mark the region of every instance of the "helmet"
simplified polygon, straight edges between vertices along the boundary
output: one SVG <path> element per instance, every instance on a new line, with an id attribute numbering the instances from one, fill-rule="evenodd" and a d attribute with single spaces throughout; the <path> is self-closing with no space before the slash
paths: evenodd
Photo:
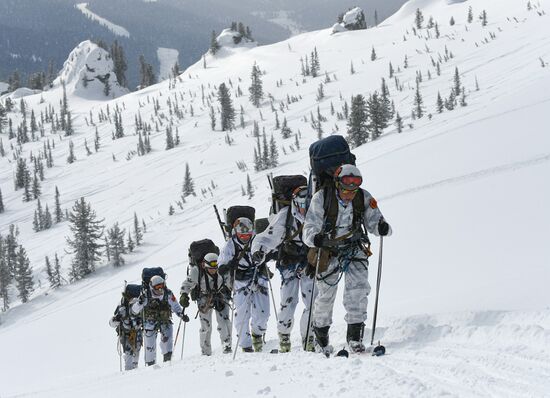
<path id="1" fill-rule="evenodd" d="M 218 259 L 218 255 L 214 253 L 209 253 L 204 256 L 203 263 L 205 268 L 208 269 L 217 269 L 218 264 L 217 263 Z"/>
<path id="2" fill-rule="evenodd" d="M 165 281 L 162 277 L 158 275 L 155 275 L 151 278 L 150 283 L 151 288 L 155 294 L 162 294 L 164 290 L 165 286 Z"/>
<path id="3" fill-rule="evenodd" d="M 350 164 L 346 164 L 341 166 L 336 170 L 335 175 L 335 179 L 337 186 L 340 190 L 349 191 L 357 191 L 362 183 L 363 179 L 361 173 L 357 167 Z"/>
<path id="4" fill-rule="evenodd" d="M 307 200 L 307 196 L 308 190 L 307 186 L 302 186 L 295 188 L 293 192 L 292 193 L 292 200 L 296 209 L 303 215 L 305 215 Z"/>
<path id="5" fill-rule="evenodd" d="M 234 230 L 237 237 L 240 241 L 246 243 L 251 239 L 254 234 L 254 227 L 253 223 L 249 218 L 241 217 L 236 219 L 233 225 Z"/>

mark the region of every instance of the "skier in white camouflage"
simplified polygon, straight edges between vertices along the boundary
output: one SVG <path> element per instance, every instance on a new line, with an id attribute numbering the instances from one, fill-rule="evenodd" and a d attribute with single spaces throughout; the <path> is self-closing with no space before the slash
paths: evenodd
<path id="1" fill-rule="evenodd" d="M 306 212 L 307 186 L 302 186 L 295 189 L 292 195 L 291 205 L 283 208 L 274 216 L 266 230 L 255 237 L 252 247 L 253 257 L 260 261 L 273 252 L 277 252 L 278 262 L 277 266 L 281 275 L 280 302 L 280 310 L 278 314 L 278 329 L 280 345 L 280 352 L 289 352 L 291 348 L 290 334 L 293 327 L 295 311 L 299 300 L 300 292 L 305 307 L 300 319 L 300 329 L 302 340 L 302 346 L 308 351 L 314 351 L 314 340 L 313 333 L 310 334 L 306 343 L 311 297 L 313 289 L 313 279 L 311 273 L 306 276 L 305 269 L 307 262 L 307 249 L 302 240 L 302 230 Z"/>
<path id="2" fill-rule="evenodd" d="M 139 355 L 142 344 L 142 318 L 131 313 L 130 308 L 137 300 L 137 298 L 132 298 L 128 293 L 128 289 L 122 292 L 121 302 L 115 309 L 114 315 L 109 321 L 109 325 L 117 330 L 119 340 L 124 356 L 125 370 L 132 370 L 138 367 Z M 129 285 L 128 287 L 134 286 L 140 290 L 140 285 Z"/>
<path id="3" fill-rule="evenodd" d="M 239 338 L 239 344 L 244 352 L 260 352 L 263 348 L 263 338 L 266 331 L 270 312 L 270 308 L 267 270 L 265 265 L 260 266 L 252 260 L 250 248 L 255 231 L 253 222 L 249 218 L 241 217 L 234 222 L 232 236 L 221 251 L 219 258 L 219 270 L 222 274 L 229 273 L 235 275 L 233 300 L 235 305 L 234 326 Z"/>
<path id="4" fill-rule="evenodd" d="M 131 307 L 133 314 L 138 315 L 143 311 L 145 342 L 145 362 L 148 367 L 156 363 L 156 341 L 158 332 L 161 333 L 160 347 L 164 362 L 171 360 L 173 347 L 173 327 L 171 317 L 172 312 L 186 322 L 190 321 L 188 317 L 172 292 L 166 286 L 164 278 L 158 275 L 154 275 L 151 279 L 147 290 L 140 296 L 138 301 Z"/>
<path id="5" fill-rule="evenodd" d="M 180 302 L 183 308 L 187 308 L 189 305 L 190 297 L 197 301 L 201 325 L 200 332 L 200 342 L 202 354 L 208 356 L 212 354 L 211 342 L 212 326 L 212 315 L 215 311 L 218 325 L 217 329 L 220 335 L 224 353 L 231 353 L 231 322 L 229 313 L 230 307 L 231 294 L 230 279 L 228 275 L 224 278 L 218 271 L 218 255 L 214 253 L 209 253 L 204 256 L 203 261 L 197 266 L 190 266 L 188 275 L 182 284 Z"/>
<path id="6" fill-rule="evenodd" d="M 369 192 L 360 188 L 363 181 L 360 171 L 353 165 L 347 164 L 338 168 L 334 176 L 334 184 L 325 187 L 314 195 L 307 213 L 304 228 L 304 241 L 311 249 L 308 255 L 309 265 L 319 265 L 316 286 L 318 293 L 314 303 L 313 322 L 317 344 L 326 355 L 333 351 L 329 343 L 329 331 L 338 284 L 341 278 L 345 278 L 344 294 L 345 320 L 347 324 L 347 341 L 351 352 L 362 352 L 366 349 L 362 342 L 364 326 L 364 322 L 367 318 L 367 306 L 370 287 L 368 280 L 368 259 L 369 253 L 366 234 L 363 229 L 378 236 L 389 236 L 392 232 L 391 228 L 385 220 L 375 200 Z"/>

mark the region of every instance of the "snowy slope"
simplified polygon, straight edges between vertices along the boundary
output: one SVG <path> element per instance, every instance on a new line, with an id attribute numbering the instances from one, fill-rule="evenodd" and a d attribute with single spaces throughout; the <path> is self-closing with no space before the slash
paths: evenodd
<path id="1" fill-rule="evenodd" d="M 550 140 L 546 115 L 550 102 L 550 69 L 541 67 L 539 57 L 550 60 L 550 30 L 544 2 L 533 12 L 515 0 L 485 0 L 462 2 L 439 0 L 414 0 L 376 29 L 330 35 L 330 29 L 301 35 L 268 47 L 224 49 L 219 57 L 206 56 L 206 70 L 201 61 L 187 70 L 172 90 L 167 81 L 110 102 L 111 110 L 120 105 L 128 137 L 111 142 L 112 124 L 97 123 L 103 146 L 99 153 L 85 157 L 83 139 L 93 140 L 94 129 L 84 121 L 90 111 L 106 110 L 106 104 L 71 96 L 70 103 L 75 119 L 77 162 L 66 166 L 68 139 L 56 140 L 55 163 L 43 184 L 43 202 L 53 203 L 54 186 L 59 186 L 65 208 L 84 195 L 109 226 L 116 221 L 129 228 L 135 210 L 148 223 L 147 243 L 127 258 L 126 267 L 115 270 L 107 265 L 86 280 L 47 294 L 45 281 L 29 304 L 16 306 L 1 317 L 0 350 L 7 359 L 0 366 L 0 396 L 147 396 L 156 391 L 172 394 L 299 396 L 546 396 L 550 390 L 550 304 L 547 238 L 550 234 L 550 186 Z M 179 343 L 173 364 L 119 375 L 114 331 L 106 325 L 125 281 L 136 282 L 144 265 L 163 265 L 169 274 L 168 286 L 177 291 L 185 273 L 187 244 L 203 236 L 222 241 L 211 206 L 225 207 L 238 203 L 250 203 L 267 216 L 269 192 L 264 172 L 253 173 L 251 123 L 257 119 L 270 135 L 275 121 L 267 100 L 261 108 L 264 122 L 245 96 L 234 99 L 236 107 L 244 106 L 247 128 L 233 131 L 234 145 L 226 146 L 223 133 L 210 131 L 208 109 L 201 101 L 201 84 L 206 96 L 214 94 L 214 86 L 229 79 L 246 92 L 253 62 L 266 72 L 263 89 L 274 96 L 276 109 L 287 94 L 304 97 L 283 113 L 294 132 L 301 131 L 300 150 L 289 149 L 294 140 L 283 141 L 275 130 L 279 146 L 287 148 L 274 174 L 308 172 L 307 146 L 317 138 L 305 118 L 318 107 L 328 121 L 322 125 L 327 135 L 337 127 L 343 135 L 346 123 L 329 114 L 331 101 L 338 112 L 351 95 L 379 90 L 381 77 L 386 77 L 398 112 L 415 127 L 399 134 L 391 126 L 379 140 L 354 149 L 369 191 L 374 194 L 396 233 L 385 244 L 378 338 L 389 348 L 384 358 L 356 357 L 347 361 L 294 351 L 291 355 L 239 355 L 235 362 L 217 352 L 212 358 L 199 357 L 197 320 L 187 325 L 184 362 L 179 360 Z M 1 233 L 16 221 L 36 272 L 43 279 L 43 257 L 57 251 L 67 271 L 71 258 L 63 252 L 66 223 L 36 234 L 30 229 L 35 204 L 25 204 L 12 187 L 12 164 L 2 158 L 0 180 L 7 212 L 2 215 Z M 155 120 L 152 101 L 158 98 L 165 118 L 169 120 L 167 98 L 178 98 L 188 111 L 192 103 L 195 116 L 186 113 L 184 121 L 175 120 L 182 142 L 178 148 L 164 152 L 164 127 L 151 135 L 153 153 L 125 160 L 129 150 L 135 149 L 134 116 L 138 109 L 144 121 Z M 457 66 L 468 94 L 468 106 L 438 115 L 434 110 L 437 92 L 447 95 Z M 333 81 L 325 85 L 325 99 L 316 103 L 317 88 L 323 78 L 301 80 L 299 60 L 317 46 L 322 72 L 327 71 Z M 414 11 L 419 7 L 440 22 L 441 39 L 413 36 Z M 168 206 L 178 201 L 186 161 L 190 166 L 198 194 L 169 217 Z M 417 69 L 423 72 L 422 95 L 431 119 L 410 120 Z M 27 97 L 27 103 L 37 111 L 51 103 L 57 108 L 61 92 L 58 87 L 40 96 Z M 343 309 L 337 302 L 331 338 L 336 347 L 345 344 Z M 246 163 L 257 194 L 250 202 L 240 194 L 247 177 L 234 163 L 241 160 Z M 477 20 L 466 29 L 467 8 L 471 5 L 476 16 L 486 8 L 490 24 L 483 29 Z M 455 56 L 442 64 L 442 76 L 436 76 L 430 57 L 444 56 L 445 45 Z M 399 92 L 387 78 L 390 60 L 394 66 L 405 91 Z M 272 315 L 267 336 L 269 348 L 276 345 L 275 320 Z M 377 240 L 369 280 L 376 281 Z M 25 144 L 24 156 L 43 143 Z M 379 60 L 370 61 L 371 47 L 375 47 Z M 403 69 L 404 55 L 408 56 L 410 68 Z M 219 347 L 216 332 L 212 333 L 215 347 Z M 201 195 L 214 182 L 217 188 Z M 349 74 L 351 61 L 357 73 Z M 451 15 L 458 23 L 449 27 Z M 476 77 L 481 91 L 474 91 Z"/>

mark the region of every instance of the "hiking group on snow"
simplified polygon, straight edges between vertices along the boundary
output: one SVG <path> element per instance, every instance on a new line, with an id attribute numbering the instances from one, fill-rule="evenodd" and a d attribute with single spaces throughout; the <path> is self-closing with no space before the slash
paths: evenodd
<path id="1" fill-rule="evenodd" d="M 225 223 L 216 211 L 226 241 L 221 250 L 208 238 L 190 244 L 187 277 L 182 283 L 179 302 L 166 285 L 166 276 L 162 268 L 144 268 L 142 275 L 142 285 L 127 285 L 109 325 L 117 329 L 120 350 L 124 353 L 126 371 L 137 367 L 141 344 L 145 347 L 145 363 L 149 366 L 156 363 L 156 337 L 160 331 L 160 346 L 164 361 L 172 360 L 173 338 L 172 311 L 184 322 L 190 321 L 185 311 L 193 300 L 197 303 L 200 325 L 200 342 L 202 355 L 211 355 L 212 318 L 215 311 L 224 354 L 232 352 L 232 327 L 236 330 L 237 344 L 244 352 L 261 352 L 263 347 L 270 311 L 271 272 L 267 266 L 268 261 L 274 261 L 281 277 L 279 310 L 276 314 L 280 353 L 291 351 L 290 335 L 294 322 L 294 315 L 300 296 L 305 307 L 300 320 L 302 347 L 305 351 L 320 351 L 329 357 L 334 348 L 329 344 L 329 333 L 338 283 L 344 278 L 343 304 L 346 311 L 347 341 L 350 351 L 357 353 L 364 352 L 363 336 L 370 285 L 368 281 L 368 258 L 371 254 L 367 232 L 381 237 L 391 235 L 392 229 L 385 220 L 373 196 L 361 187 L 363 179 L 346 142 L 341 136 L 332 136 L 315 142 L 310 148 L 311 173 L 309 181 L 302 175 L 269 178 L 273 197 L 270 220 L 255 218 L 255 209 L 248 206 L 233 206 L 225 211 Z"/>

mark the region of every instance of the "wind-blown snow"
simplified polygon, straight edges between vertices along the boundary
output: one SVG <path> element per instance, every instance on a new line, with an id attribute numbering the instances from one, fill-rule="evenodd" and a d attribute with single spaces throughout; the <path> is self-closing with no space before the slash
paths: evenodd
<path id="1" fill-rule="evenodd" d="M 159 76 L 160 80 L 168 79 L 172 73 L 172 69 L 178 60 L 179 52 L 178 50 L 169 48 L 163 48 L 161 47 L 157 49 L 157 57 L 159 61 L 160 65 L 159 72 Z"/>
<path id="2" fill-rule="evenodd" d="M 292 36 L 294 36 L 305 32 L 304 28 L 296 20 L 292 19 L 292 13 L 286 10 L 282 10 L 275 12 L 271 12 L 266 15 L 266 13 L 261 11 L 252 12 L 253 15 L 258 16 L 283 28 L 288 30 Z"/>
<path id="3" fill-rule="evenodd" d="M 550 68 L 542 68 L 538 57 L 550 60 L 550 26 L 547 15 L 527 11 L 524 3 L 513 0 L 487 0 L 449 4 L 446 0 L 414 1 L 377 28 L 331 35 L 330 29 L 299 35 L 279 44 L 247 49 L 223 49 L 225 56 L 207 56 L 207 69 L 200 61 L 183 73 L 173 89 L 167 81 L 109 102 L 111 109 L 120 106 L 127 137 L 111 141 L 112 124 L 95 121 L 102 140 L 100 152 L 87 157 L 82 146 L 85 138 L 92 143 L 95 127 L 86 125 L 85 116 L 106 109 L 104 103 L 69 97 L 74 119 L 77 162 L 66 166 L 68 139 L 56 136 L 55 167 L 46 172 L 41 203 L 53 204 L 54 187 L 59 186 L 64 208 L 83 195 L 109 227 L 116 221 L 130 228 L 134 211 L 148 223 L 144 242 L 119 270 L 106 265 L 87 279 L 51 293 L 44 282 L 29 304 L 15 306 L 0 319 L 0 350 L 6 359 L 0 366 L 2 396 L 79 397 L 117 396 L 150 397 L 152 390 L 170 395 L 327 397 L 388 396 L 545 397 L 550 389 L 550 262 L 547 239 L 550 234 L 550 140 L 547 117 L 550 101 Z M 380 77 L 386 77 L 396 108 L 405 119 L 405 130 L 400 135 L 390 126 L 380 139 L 354 149 L 367 189 L 376 197 L 395 234 L 385 241 L 377 338 L 388 347 L 386 357 L 356 356 L 346 360 L 300 352 L 298 331 L 294 329 L 292 354 L 238 354 L 235 362 L 220 353 L 217 331 L 213 330 L 214 357 L 199 357 L 198 322 L 194 319 L 186 327 L 184 361 L 179 360 L 181 335 L 172 364 L 119 374 L 114 331 L 107 324 L 125 281 L 138 282 L 142 266 L 162 266 L 168 271 L 168 286 L 177 292 L 185 274 L 187 247 L 192 240 L 207 237 L 223 243 L 211 205 L 253 204 L 261 215 L 267 216 L 270 195 L 265 172 L 253 173 L 252 152 L 256 139 L 251 136 L 252 120 L 256 120 L 287 150 L 274 174 L 308 173 L 307 147 L 318 136 L 310 127 L 309 115 L 318 109 L 329 120 L 323 124 L 325 136 L 333 132 L 345 134 L 346 123 L 329 114 L 331 101 L 338 113 L 351 96 L 380 90 Z M 57 251 L 67 272 L 71 257 L 63 252 L 67 222 L 40 233 L 30 231 L 35 204 L 24 204 L 12 184 L 12 162 L 0 157 L 0 184 L 7 212 L 2 215 L 2 234 L 10 223 L 17 223 L 34 267 L 43 280 L 43 257 Z M 188 110 L 192 103 L 195 115 L 174 121 L 183 142 L 173 150 L 164 151 L 164 125 L 151 135 L 153 153 L 125 160 L 130 150 L 135 149 L 134 117 L 138 110 L 145 121 L 156 121 L 153 103 L 158 98 L 164 120 L 169 120 L 167 98 Z M 201 86 L 214 97 L 214 86 L 232 79 L 232 96 L 237 110 L 243 105 L 247 127 L 230 132 L 234 145 L 225 144 L 225 133 L 210 130 L 209 107 L 201 102 Z M 245 93 L 254 61 L 264 72 L 264 92 L 272 94 L 276 110 L 287 95 L 303 97 L 280 112 L 294 132 L 301 131 L 300 150 L 290 150 L 293 139 L 281 140 L 267 98 L 261 109 L 264 121 L 245 96 L 234 96 L 237 83 Z M 439 114 L 434 110 L 438 92 L 447 97 L 457 66 L 467 93 L 468 106 Z M 316 47 L 323 72 L 327 71 L 332 81 L 324 86 L 326 98 L 316 101 L 317 88 L 324 77 L 302 79 L 299 60 Z M 441 39 L 416 37 L 411 33 L 416 7 L 426 7 L 424 15 L 440 21 Z M 340 289 L 330 339 L 337 349 L 345 345 L 345 326 Z M 410 119 L 417 73 L 424 74 L 420 85 L 426 109 L 433 118 Z M 176 205 L 187 161 L 199 196 L 187 198 L 182 210 Z M 61 90 L 57 87 L 40 95 L 25 98 L 36 113 L 51 104 L 57 108 Z M 489 27 L 465 23 L 469 5 L 477 16 L 485 8 L 489 16 Z M 240 195 L 248 172 L 257 193 L 251 201 Z M 374 238 L 369 281 L 376 282 L 378 240 Z M 273 314 L 268 325 L 267 349 L 278 345 Z M 430 60 L 443 58 L 446 46 L 454 57 L 441 64 L 441 76 L 437 76 Z M 405 91 L 399 92 L 387 77 L 390 60 Z M 43 142 L 24 144 L 23 157 L 38 151 Z M 369 341 L 374 290 L 365 333 Z M 244 161 L 249 170 L 241 173 L 235 162 Z M 371 47 L 375 47 L 379 60 L 370 61 Z M 175 216 L 167 216 L 170 203 L 176 207 Z M 273 280 L 277 301 L 279 281 L 277 274 Z M 403 69 L 404 55 L 408 55 L 409 69 Z M 451 27 L 447 22 L 453 15 L 457 23 Z M 349 74 L 351 61 L 357 73 Z M 481 91 L 474 90 L 477 77 Z M 11 113 L 17 123 L 22 117 Z"/>
<path id="4" fill-rule="evenodd" d="M 85 16 L 110 30 L 113 34 L 123 37 L 130 37 L 130 32 L 121 26 L 113 23 L 110 21 L 98 15 L 92 11 L 87 8 L 88 3 L 79 3 L 75 5 Z"/>
<path id="5" fill-rule="evenodd" d="M 1 94 L 8 90 L 9 85 L 8 83 L 0 82 L 0 94 Z"/>

